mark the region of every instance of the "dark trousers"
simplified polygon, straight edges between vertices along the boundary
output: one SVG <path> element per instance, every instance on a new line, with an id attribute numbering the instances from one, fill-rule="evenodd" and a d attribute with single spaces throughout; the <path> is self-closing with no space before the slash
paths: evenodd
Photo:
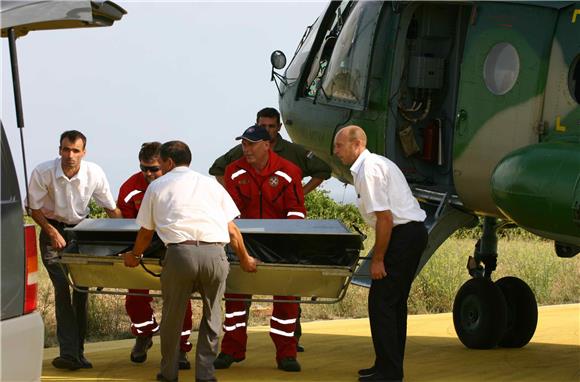
<path id="1" fill-rule="evenodd" d="M 427 232 L 423 223 L 411 222 L 406 224 L 394 227 L 384 260 L 387 276 L 379 280 L 372 280 L 368 298 L 368 306 L 370 326 L 375 353 L 375 366 L 386 379 L 403 379 L 403 364 L 407 326 L 407 301 L 411 286 L 421 255 L 427 244 Z"/>
<path id="2" fill-rule="evenodd" d="M 87 293 L 79 292 L 73 289 L 71 297 L 71 288 L 67 280 L 67 276 L 63 269 L 59 264 L 54 262 L 58 255 L 57 251 L 53 250 L 49 236 L 42 231 L 39 238 L 42 261 L 48 273 L 54 288 L 55 304 L 55 310 L 57 329 L 57 337 L 60 349 L 60 356 L 70 357 L 76 359 L 84 355 L 84 342 L 87 325 Z M 64 225 L 55 223 L 53 224 L 64 238 Z"/>

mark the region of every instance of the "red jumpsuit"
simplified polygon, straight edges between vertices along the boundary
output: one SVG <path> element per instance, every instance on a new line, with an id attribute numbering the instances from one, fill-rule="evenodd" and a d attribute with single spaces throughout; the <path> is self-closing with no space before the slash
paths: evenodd
<path id="1" fill-rule="evenodd" d="M 224 176 L 225 186 L 241 213 L 241 218 L 250 219 L 305 219 L 304 195 L 301 181 L 302 177 L 301 170 L 291 162 L 270 151 L 268 163 L 265 169 L 258 173 L 243 157 L 227 166 Z M 289 357 L 296 358 L 296 347 L 297 341 L 294 336 L 294 332 L 298 315 L 298 303 L 278 303 L 274 302 L 270 325 L 270 335 L 276 347 L 276 361 Z M 224 324 L 224 335 L 221 346 L 221 352 L 230 355 L 236 359 L 245 358 L 247 339 L 247 330 L 246 303 L 242 301 L 226 301 L 226 312 Z M 250 298 L 250 295 L 226 294 L 225 298 Z M 273 296 L 278 300 L 296 300 L 296 297 L 284 296 Z"/>
<path id="2" fill-rule="evenodd" d="M 126 311 L 130 318 L 131 322 L 131 330 L 134 336 L 147 336 L 155 334 L 159 331 L 159 326 L 155 318 L 151 305 L 152 297 L 137 296 L 127 295 L 125 302 Z M 138 212 L 148 184 L 142 172 L 138 172 L 124 182 L 119 191 L 117 205 L 121 211 L 124 218 L 136 218 Z M 188 352 L 192 349 L 192 345 L 188 340 L 192 327 L 192 319 L 191 304 L 189 301 L 184 318 L 180 341 L 180 350 L 183 352 Z M 138 290 L 130 289 L 129 293 L 149 294 L 149 290 Z"/>

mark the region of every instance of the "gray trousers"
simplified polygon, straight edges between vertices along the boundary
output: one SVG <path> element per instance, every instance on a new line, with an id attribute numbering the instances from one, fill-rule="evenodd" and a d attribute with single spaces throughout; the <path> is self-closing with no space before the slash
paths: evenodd
<path id="1" fill-rule="evenodd" d="M 67 275 L 59 264 L 54 261 L 58 258 L 58 252 L 52 249 L 49 236 L 42 230 L 39 239 L 41 255 L 42 261 L 48 273 L 54 288 L 57 339 L 59 343 L 60 355 L 77 360 L 84 355 L 84 342 L 87 325 L 87 293 L 85 293 L 73 290 L 71 299 L 71 289 L 67 280 Z M 64 226 L 56 224 L 55 228 L 64 236 Z"/>
<path id="2" fill-rule="evenodd" d="M 162 318 L 160 326 L 161 348 L 161 373 L 166 379 L 173 380 L 177 378 L 178 374 L 179 340 L 187 302 L 192 292 L 199 292 L 203 305 L 203 313 L 200 324 L 196 349 L 195 371 L 197 379 L 210 379 L 214 377 L 215 370 L 213 364 L 218 351 L 219 335 L 221 334 L 222 318 L 221 300 L 223 296 L 229 265 L 223 247 L 219 245 L 202 245 L 202 246 L 179 244 L 168 246 L 163 265 L 163 271 L 161 277 L 161 285 L 163 301 Z"/>

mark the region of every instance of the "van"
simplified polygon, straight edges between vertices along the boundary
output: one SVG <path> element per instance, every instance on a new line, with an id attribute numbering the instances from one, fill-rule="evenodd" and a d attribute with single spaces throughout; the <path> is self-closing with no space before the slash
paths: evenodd
<path id="1" fill-rule="evenodd" d="M 24 225 L 24 214 L 19 182 L 11 150 L 2 121 L 0 123 L 2 132 L 1 139 L 1 243 L 0 260 L 1 270 L 0 279 L 1 283 L 0 344 L 0 381 L 39 381 L 41 376 L 44 342 L 44 327 L 41 316 L 37 309 L 38 256 L 35 225 Z M 0 1 L 1 37 L 8 38 L 10 46 L 10 57 L 12 66 L 18 127 L 23 129 L 22 107 L 20 97 L 16 52 L 16 39 L 25 36 L 30 31 L 103 26 L 109 26 L 126 14 L 125 10 L 110 1 Z"/>
<path id="2" fill-rule="evenodd" d="M 44 328 L 41 316 L 37 310 L 37 291 L 38 265 L 35 225 L 24 225 L 22 203 L 18 181 L 11 151 L 2 124 L 1 147 L 1 237 L 0 263 L 1 267 L 0 332 L 0 381 L 40 381 L 44 338 Z"/>

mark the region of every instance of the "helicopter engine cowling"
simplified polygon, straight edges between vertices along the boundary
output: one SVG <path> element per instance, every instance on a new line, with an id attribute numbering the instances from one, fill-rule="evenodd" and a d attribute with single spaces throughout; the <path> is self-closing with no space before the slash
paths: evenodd
<path id="1" fill-rule="evenodd" d="M 547 142 L 528 146 L 515 151 L 504 157 L 494 169 L 491 180 L 492 196 L 499 209 L 514 222 L 537 235 L 576 246 L 580 245 L 580 142 Z"/>

